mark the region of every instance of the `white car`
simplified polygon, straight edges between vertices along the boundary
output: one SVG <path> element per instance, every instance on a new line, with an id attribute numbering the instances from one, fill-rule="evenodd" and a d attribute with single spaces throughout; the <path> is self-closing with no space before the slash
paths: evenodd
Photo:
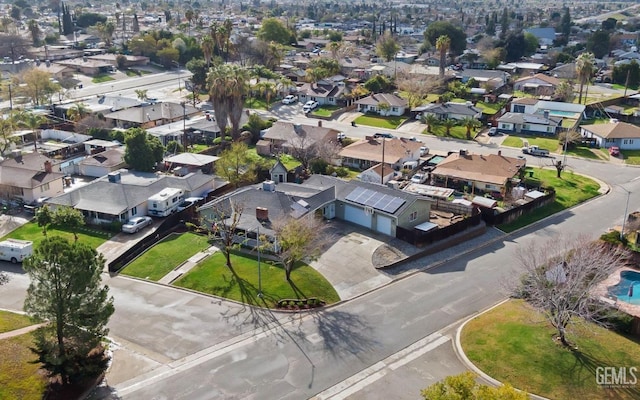
<path id="1" fill-rule="evenodd" d="M 178 206 L 178 212 L 183 211 L 183 210 L 192 206 L 200 201 L 204 200 L 203 199 L 202 197 L 189 197 L 182 201 Z"/>
<path id="2" fill-rule="evenodd" d="M 126 233 L 137 233 L 142 229 L 153 224 L 153 220 L 147 216 L 139 217 L 132 218 L 122 225 L 122 231 Z"/>
<path id="3" fill-rule="evenodd" d="M 287 95 L 282 101 L 283 104 L 292 104 L 297 102 L 298 101 L 298 97 L 293 95 Z"/>
<path id="4" fill-rule="evenodd" d="M 307 113 L 313 110 L 319 106 L 319 102 L 310 100 L 305 103 L 303 107 L 303 112 Z"/>
<path id="5" fill-rule="evenodd" d="M 411 178 L 411 182 L 414 183 L 422 184 L 423 183 L 426 181 L 427 177 L 425 174 L 417 173 Z"/>

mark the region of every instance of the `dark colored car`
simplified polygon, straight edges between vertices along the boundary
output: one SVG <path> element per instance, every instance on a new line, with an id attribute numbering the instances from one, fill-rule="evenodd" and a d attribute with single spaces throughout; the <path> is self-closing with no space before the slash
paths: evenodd
<path id="1" fill-rule="evenodd" d="M 395 137 L 391 134 L 387 133 L 375 133 L 374 136 L 374 138 L 383 138 L 392 139 Z"/>

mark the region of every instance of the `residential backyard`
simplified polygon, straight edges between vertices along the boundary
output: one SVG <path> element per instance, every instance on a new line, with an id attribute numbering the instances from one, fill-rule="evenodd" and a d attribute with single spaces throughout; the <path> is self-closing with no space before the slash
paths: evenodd
<path id="1" fill-rule="evenodd" d="M 132 276 L 153 281 L 157 281 L 191 257 L 199 252 L 204 250 L 209 247 L 207 236 L 199 235 L 192 233 L 185 233 L 181 234 L 172 234 L 153 246 L 125 267 L 120 273 L 124 275 Z"/>
<path id="2" fill-rule="evenodd" d="M 462 346 L 468 358 L 480 369 L 495 379 L 531 393 L 554 399 L 640 399 L 640 386 L 622 387 L 604 387 L 597 384 L 596 369 L 604 366 L 625 367 L 640 365 L 640 343 L 636 340 L 592 324 L 582 323 L 576 324 L 575 334 L 569 337 L 576 349 L 565 348 L 553 340 L 555 329 L 547 322 L 542 314 L 534 310 L 522 300 L 511 300 L 468 322 L 461 334 Z"/>
<path id="3" fill-rule="evenodd" d="M 332 304 L 340 300 L 338 294 L 328 281 L 313 268 L 305 264 L 298 264 L 291 273 L 291 283 L 285 279 L 285 272 L 281 266 L 272 261 L 261 259 L 259 272 L 257 258 L 237 252 L 232 253 L 232 264 L 235 274 L 230 271 L 226 264 L 223 252 L 217 252 L 201 262 L 193 269 L 176 281 L 174 285 L 234 300 L 253 305 L 274 308 L 279 300 L 286 299 L 294 299 L 317 298 L 322 300 L 327 304 Z M 258 298 L 259 280 L 259 273 L 263 296 Z"/>

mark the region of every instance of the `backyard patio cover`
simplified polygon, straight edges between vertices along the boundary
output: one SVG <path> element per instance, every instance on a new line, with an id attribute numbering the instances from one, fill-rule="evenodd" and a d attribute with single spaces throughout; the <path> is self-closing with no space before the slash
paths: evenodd
<path id="1" fill-rule="evenodd" d="M 201 167 L 208 164 L 218 161 L 219 157 L 200 154 L 188 153 L 182 153 L 166 158 L 165 162 Z"/>

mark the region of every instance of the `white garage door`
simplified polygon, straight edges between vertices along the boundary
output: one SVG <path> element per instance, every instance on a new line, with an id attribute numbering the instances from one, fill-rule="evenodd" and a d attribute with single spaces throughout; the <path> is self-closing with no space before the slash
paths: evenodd
<path id="1" fill-rule="evenodd" d="M 350 205 L 345 205 L 345 214 L 344 219 L 347 221 L 352 222 L 358 225 L 366 227 L 370 229 L 372 225 L 372 217 L 364 212 L 364 210 Z"/>
<path id="2" fill-rule="evenodd" d="M 381 215 L 377 215 L 376 218 L 376 231 L 387 235 L 391 235 L 392 225 L 392 219 L 388 217 Z"/>

